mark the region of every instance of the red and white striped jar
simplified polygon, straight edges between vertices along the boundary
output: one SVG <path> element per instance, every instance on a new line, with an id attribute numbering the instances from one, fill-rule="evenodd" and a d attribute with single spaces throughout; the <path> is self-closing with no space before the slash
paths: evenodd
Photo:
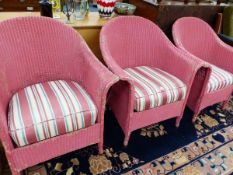
<path id="1" fill-rule="evenodd" d="M 107 18 L 111 17 L 112 14 L 115 6 L 116 0 L 97 0 L 97 4 L 99 13 L 101 17 Z"/>

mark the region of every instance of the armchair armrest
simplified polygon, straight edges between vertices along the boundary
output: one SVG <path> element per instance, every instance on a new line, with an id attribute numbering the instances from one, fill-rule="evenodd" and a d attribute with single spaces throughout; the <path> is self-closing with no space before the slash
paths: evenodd
<path id="1" fill-rule="evenodd" d="M 164 63 L 162 63 L 167 65 L 163 68 L 164 70 L 175 76 L 181 80 L 186 84 L 191 84 L 191 82 L 198 70 L 202 67 L 209 67 L 207 63 L 203 61 L 202 61 L 198 58 L 197 58 L 193 55 L 188 54 L 184 51 L 178 48 L 178 49 L 172 46 L 171 46 L 169 50 L 169 52 L 170 52 L 168 57 L 164 57 Z"/>
<path id="2" fill-rule="evenodd" d="M 105 43 L 104 37 L 100 37 L 100 43 L 101 41 L 100 48 L 102 52 L 102 55 L 104 59 L 104 60 L 108 66 L 108 67 L 112 72 L 118 76 L 119 76 L 120 80 L 126 81 L 127 82 L 132 85 L 133 83 L 133 82 L 124 71 L 118 64 L 112 56 L 108 48 Z"/>
<path id="3" fill-rule="evenodd" d="M 126 129 L 129 128 L 129 121 L 132 116 L 134 96 L 134 91 L 133 82 L 124 71 L 118 64 L 112 56 L 106 43 L 105 44 L 105 39 L 102 34 L 101 36 L 100 34 L 100 48 L 102 52 L 102 55 L 106 64 L 107 64 L 109 69 L 120 78 L 121 81 L 120 81 L 114 86 L 113 87 L 109 102 L 112 107 L 115 114 L 118 119 L 119 123 L 124 130 L 128 130 Z M 127 117 L 124 115 L 128 115 Z"/>
<path id="4" fill-rule="evenodd" d="M 201 103 L 196 104 L 195 102 L 198 100 L 200 101 L 205 93 L 207 89 L 209 79 L 212 69 L 210 65 L 210 64 L 187 52 L 179 48 L 175 50 L 174 49 L 175 53 L 173 59 L 173 61 L 169 63 L 169 67 L 173 66 L 175 69 L 170 69 L 174 72 L 170 73 L 180 78 L 187 86 L 188 84 L 188 92 L 189 96 L 188 99 L 187 104 L 193 111 L 197 111 L 195 110 L 200 108 L 197 106 Z M 175 65 L 180 65 L 178 66 L 174 66 Z"/>
<path id="5" fill-rule="evenodd" d="M 108 70 L 96 57 L 90 50 L 86 44 L 87 43 L 83 42 L 82 52 L 84 59 L 83 66 L 84 66 L 82 75 L 83 74 L 81 82 L 84 87 L 92 98 L 97 106 L 99 110 L 102 110 L 103 104 L 101 104 L 101 102 L 105 102 L 107 94 L 108 91 L 111 86 L 119 80 L 119 78 Z"/>

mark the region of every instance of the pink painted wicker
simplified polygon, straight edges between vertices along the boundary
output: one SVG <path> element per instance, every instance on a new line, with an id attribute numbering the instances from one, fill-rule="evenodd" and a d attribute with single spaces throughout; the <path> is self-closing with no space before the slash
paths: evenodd
<path id="1" fill-rule="evenodd" d="M 220 68 L 229 72 L 229 73 L 233 73 L 233 48 L 220 40 L 214 31 L 207 23 L 202 20 L 198 18 L 192 17 L 184 17 L 179 19 L 174 23 L 172 33 L 173 31 L 173 36 L 176 46 L 184 51 L 188 54 L 194 56 L 198 59 L 206 64 L 214 65 Z M 211 92 L 208 92 L 208 82 L 212 74 L 213 73 L 209 72 L 204 83 L 200 81 L 195 81 L 193 87 L 194 87 L 190 94 L 194 94 L 195 89 L 201 89 L 202 93 L 198 95 L 190 95 L 189 100 L 188 106 L 194 111 L 193 122 L 199 113 L 199 112 L 206 107 L 214 104 L 220 102 L 224 102 L 223 107 L 227 104 L 233 89 L 233 85 L 227 86 Z M 210 66 L 211 72 L 212 70 L 212 66 Z"/>
<path id="2" fill-rule="evenodd" d="M 171 118 L 176 117 L 176 126 L 178 127 L 183 114 L 187 99 L 187 95 L 186 95 L 185 99 L 148 110 L 137 112 L 134 111 L 134 83 L 130 77 L 126 73 L 123 69 L 139 66 L 151 66 L 156 67 L 175 76 L 187 85 L 187 93 L 188 94 L 197 71 L 202 68 L 205 69 L 204 64 L 195 59 L 189 59 L 189 56 L 174 46 L 160 29 L 153 23 L 141 17 L 132 16 L 130 17 L 118 17 L 110 21 L 102 28 L 100 36 L 100 44 L 103 57 L 109 69 L 119 76 L 121 81 L 115 85 L 112 89 L 109 102 L 112 109 L 125 135 L 124 143 L 125 147 L 128 143 L 131 132 L 140 128 L 165 120 Z"/>
<path id="3" fill-rule="evenodd" d="M 22 170 L 39 163 L 75 150 L 85 147 L 89 145 L 98 143 L 100 154 L 103 150 L 103 127 L 106 96 L 110 86 L 119 79 L 100 63 L 90 50 L 85 42 L 76 31 L 52 19 L 43 17 L 22 17 L 0 22 L 0 115 L 0 139 L 5 149 L 7 158 L 13 175 L 19 175 Z M 96 124 L 84 129 L 62 135 L 36 143 L 22 147 L 16 147 L 13 142 L 10 136 L 7 121 L 8 103 L 14 93 L 23 88 L 36 83 L 58 80 L 58 79 L 71 80 L 80 84 L 88 93 L 94 102 L 98 110 L 98 116 Z"/>

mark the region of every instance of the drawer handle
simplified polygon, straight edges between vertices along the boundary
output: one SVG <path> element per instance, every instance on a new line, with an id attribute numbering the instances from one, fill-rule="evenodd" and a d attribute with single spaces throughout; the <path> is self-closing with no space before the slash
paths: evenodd
<path id="1" fill-rule="evenodd" d="M 0 7 L 0 11 L 3 11 L 5 9 L 2 7 Z"/>
<path id="2" fill-rule="evenodd" d="M 34 7 L 27 7 L 27 11 L 33 11 L 34 9 Z"/>

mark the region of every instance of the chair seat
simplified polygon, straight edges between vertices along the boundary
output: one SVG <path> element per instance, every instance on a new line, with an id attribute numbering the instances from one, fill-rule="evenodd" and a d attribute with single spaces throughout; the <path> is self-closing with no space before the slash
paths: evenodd
<path id="1" fill-rule="evenodd" d="M 154 67 L 144 66 L 138 66 L 140 67 L 129 68 L 125 69 L 125 72 L 133 79 L 135 91 L 134 110 L 138 112 L 146 110 L 167 104 L 182 100 L 185 98 L 187 89 L 186 85 L 180 80 L 176 77 L 164 71 Z"/>
<path id="2" fill-rule="evenodd" d="M 90 97 L 87 93 L 80 85 L 75 82 L 71 81 L 57 80 L 59 81 L 53 81 L 42 83 L 36 84 L 25 88 L 14 94 L 10 102 L 9 107 L 9 114 L 8 112 L 10 133 L 13 139 L 18 146 L 23 146 L 34 143 L 60 135 L 81 129 L 95 124 L 97 116 L 97 109 Z"/>
<path id="3" fill-rule="evenodd" d="M 212 67 L 212 72 L 208 83 L 208 87 L 207 92 L 210 93 L 217 90 L 224 88 L 233 84 L 233 74 L 213 65 L 211 65 Z"/>

